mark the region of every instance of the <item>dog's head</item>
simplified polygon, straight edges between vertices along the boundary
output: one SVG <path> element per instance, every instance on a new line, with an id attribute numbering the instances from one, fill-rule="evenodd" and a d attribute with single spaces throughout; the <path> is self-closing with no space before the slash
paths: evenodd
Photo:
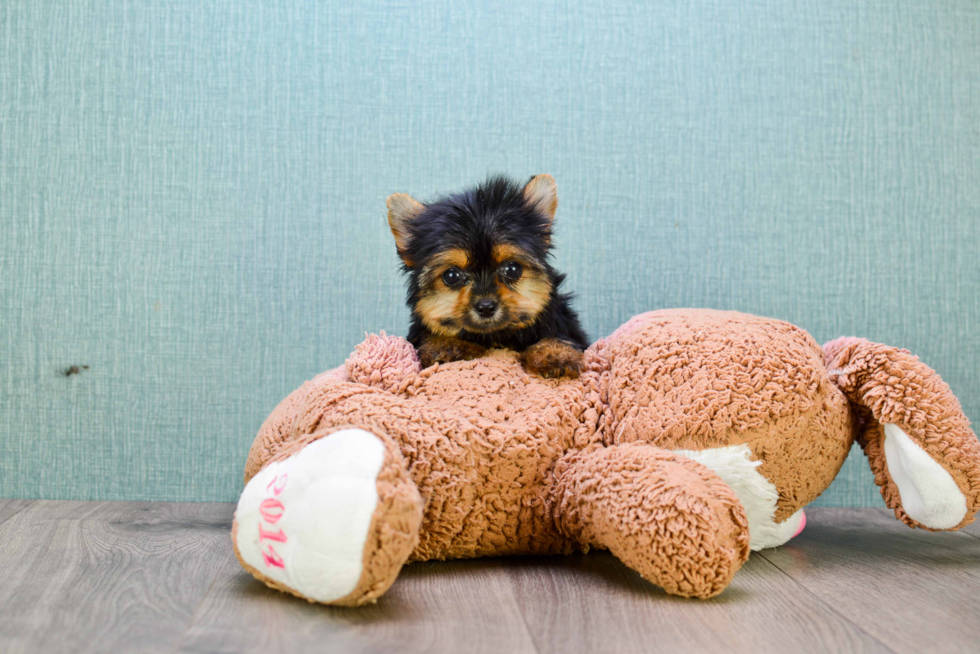
<path id="1" fill-rule="evenodd" d="M 393 194 L 388 199 L 388 221 L 409 280 L 409 304 L 428 329 L 435 334 L 454 336 L 463 331 L 482 334 L 529 327 L 551 300 L 556 274 L 548 263 L 553 219 L 557 206 L 556 183 L 550 175 L 537 175 L 523 186 L 501 177 L 492 178 L 476 188 L 424 205 L 405 194 Z"/>

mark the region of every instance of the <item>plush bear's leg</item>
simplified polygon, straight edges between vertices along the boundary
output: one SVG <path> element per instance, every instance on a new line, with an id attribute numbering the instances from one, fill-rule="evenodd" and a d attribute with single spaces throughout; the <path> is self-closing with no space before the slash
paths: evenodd
<path id="1" fill-rule="evenodd" d="M 776 486 L 757 471 L 762 462 L 755 459 L 747 443 L 699 450 L 672 450 L 676 453 L 692 459 L 712 470 L 731 488 L 738 498 L 747 515 L 751 539 L 750 548 L 754 551 L 781 546 L 799 534 L 805 526 L 805 514 L 801 508 L 780 523 L 775 521 L 779 496 Z"/>
<path id="2" fill-rule="evenodd" d="M 556 470 L 556 509 L 560 530 L 584 545 L 606 548 L 648 580 L 676 596 L 711 598 L 726 588 L 734 574 L 749 556 L 749 534 L 746 514 L 732 490 L 707 468 L 686 457 L 643 443 L 630 443 L 575 453 L 560 462 Z"/>
<path id="3" fill-rule="evenodd" d="M 858 439 L 866 454 L 886 504 L 895 511 L 897 517 L 910 525 L 935 530 L 957 529 L 971 522 L 980 502 L 980 446 L 956 398 L 936 373 L 907 351 L 857 338 L 841 338 L 826 344 L 824 350 L 830 379 L 840 387 L 857 411 L 860 425 Z"/>
<path id="4" fill-rule="evenodd" d="M 349 606 L 371 602 L 389 588 L 417 542 L 423 506 L 417 487 L 409 478 L 402 456 L 386 437 L 361 428 L 336 428 L 310 435 L 282 451 L 248 482 L 238 504 L 232 534 L 235 552 L 244 568 L 268 585 L 312 601 Z"/>

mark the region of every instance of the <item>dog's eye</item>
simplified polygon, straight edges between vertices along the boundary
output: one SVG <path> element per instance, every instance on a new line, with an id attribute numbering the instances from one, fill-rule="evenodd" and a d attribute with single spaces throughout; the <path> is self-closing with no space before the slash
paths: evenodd
<path id="1" fill-rule="evenodd" d="M 517 280 L 522 276 L 523 268 L 519 263 L 511 261 L 504 264 L 501 269 L 501 275 L 504 279 L 504 280 L 512 282 Z"/>
<path id="2" fill-rule="evenodd" d="M 454 287 L 460 285 L 464 280 L 462 272 L 457 268 L 453 267 L 445 271 L 442 276 L 442 279 L 445 284 L 450 287 Z"/>

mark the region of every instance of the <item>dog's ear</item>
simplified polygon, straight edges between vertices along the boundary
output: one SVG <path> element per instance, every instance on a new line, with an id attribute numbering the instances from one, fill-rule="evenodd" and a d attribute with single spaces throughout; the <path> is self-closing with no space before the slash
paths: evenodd
<path id="1" fill-rule="evenodd" d="M 402 193 L 396 193 L 389 196 L 387 200 L 389 226 L 395 240 L 399 255 L 407 266 L 413 265 L 407 254 L 410 235 L 409 228 L 411 224 L 421 213 L 426 208 L 410 196 Z"/>
<path id="2" fill-rule="evenodd" d="M 549 223 L 553 221 L 558 202 L 556 181 L 550 174 L 541 174 L 532 177 L 525 187 L 523 193 L 526 202 L 547 217 Z"/>

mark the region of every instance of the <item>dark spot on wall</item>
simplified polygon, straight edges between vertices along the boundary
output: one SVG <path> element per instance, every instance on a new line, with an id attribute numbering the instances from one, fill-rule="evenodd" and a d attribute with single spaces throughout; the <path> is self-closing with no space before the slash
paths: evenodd
<path id="1" fill-rule="evenodd" d="M 73 365 L 69 367 L 60 371 L 63 376 L 68 377 L 79 374 L 84 371 L 89 369 L 91 367 L 88 365 Z"/>

